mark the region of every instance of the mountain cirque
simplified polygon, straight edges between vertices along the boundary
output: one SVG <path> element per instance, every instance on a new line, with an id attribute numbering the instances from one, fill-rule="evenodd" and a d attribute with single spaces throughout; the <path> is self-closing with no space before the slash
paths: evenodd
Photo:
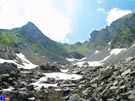
<path id="1" fill-rule="evenodd" d="M 11 96 L 11 101 L 135 101 L 135 51 L 135 37 L 134 33 L 135 29 L 134 27 L 135 23 L 135 14 L 132 13 L 121 18 L 114 22 L 109 26 L 105 28 L 98 31 L 92 31 L 90 40 L 83 43 L 78 42 L 72 45 L 66 44 L 62 44 L 54 41 L 45 36 L 33 23 L 29 22 L 25 25 L 19 28 L 15 28 L 10 30 L 0 29 L 0 82 L 0 95 Z"/>

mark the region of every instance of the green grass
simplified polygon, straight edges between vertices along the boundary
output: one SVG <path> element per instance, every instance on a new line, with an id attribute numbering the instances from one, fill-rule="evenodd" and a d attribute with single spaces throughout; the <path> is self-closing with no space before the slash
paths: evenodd
<path id="1" fill-rule="evenodd" d="M 15 33 L 9 32 L 0 32 L 0 42 L 7 45 L 18 44 L 22 42 L 23 41 L 24 41 L 23 37 L 22 37 L 19 35 Z"/>

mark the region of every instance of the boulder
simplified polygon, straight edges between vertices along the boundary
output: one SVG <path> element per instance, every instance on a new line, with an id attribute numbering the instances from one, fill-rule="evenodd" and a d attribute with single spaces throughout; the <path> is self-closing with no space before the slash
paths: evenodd
<path id="1" fill-rule="evenodd" d="M 68 100 L 69 101 L 86 101 L 86 100 L 82 98 L 77 94 L 74 94 L 70 96 Z"/>
<path id="2" fill-rule="evenodd" d="M 99 74 L 100 80 L 106 79 L 110 77 L 112 76 L 110 75 L 112 75 L 114 70 L 112 69 L 114 68 L 109 68 L 105 69 L 102 69 L 100 72 L 100 76 Z"/>
<path id="3" fill-rule="evenodd" d="M 59 68 L 58 69 L 57 64 L 52 64 L 46 63 L 48 64 L 44 64 L 38 65 L 40 66 L 35 69 L 41 70 L 45 72 L 61 72 Z"/>
<path id="4" fill-rule="evenodd" d="M 30 90 L 34 90 L 34 86 L 32 85 L 28 85 L 26 86 L 27 90 L 32 91 Z"/>
<path id="5" fill-rule="evenodd" d="M 13 64 L 15 63 L 10 63 L 4 62 L 6 63 L 0 64 L 0 74 L 10 74 L 12 76 L 17 76 L 19 72 L 18 68 L 17 70 L 17 65 Z"/>
<path id="6" fill-rule="evenodd" d="M 129 57 L 124 60 L 127 62 L 129 62 L 135 59 L 134 57 Z"/>

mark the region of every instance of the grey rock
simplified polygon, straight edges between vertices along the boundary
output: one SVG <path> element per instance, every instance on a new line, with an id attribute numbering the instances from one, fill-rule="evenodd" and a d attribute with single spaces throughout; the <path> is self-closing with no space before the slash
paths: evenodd
<path id="1" fill-rule="evenodd" d="M 86 90 L 82 91 L 82 94 L 81 94 L 83 98 L 88 99 L 90 96 L 90 91 L 88 87 Z"/>
<path id="2" fill-rule="evenodd" d="M 87 101 L 85 100 L 78 95 L 76 94 L 74 94 L 70 96 L 68 101 Z"/>
<path id="3" fill-rule="evenodd" d="M 127 62 L 129 62 L 135 59 L 134 57 L 129 57 L 124 60 Z"/>
<path id="4" fill-rule="evenodd" d="M 109 69 L 101 70 L 101 71 L 99 76 L 101 80 L 104 79 L 106 79 L 110 77 L 113 73 L 113 69 L 111 68 L 107 68 Z"/>
<path id="5" fill-rule="evenodd" d="M 36 68 L 35 70 L 41 70 L 47 72 L 61 72 L 59 68 L 58 69 L 57 64 L 52 64 L 46 63 L 48 64 L 43 64 Z"/>
<path id="6" fill-rule="evenodd" d="M 131 69 L 129 69 L 125 71 L 121 74 L 123 76 L 129 74 L 131 71 Z"/>
<path id="7" fill-rule="evenodd" d="M 27 90 L 31 90 L 29 91 L 34 90 L 34 86 L 32 85 L 28 85 L 26 86 Z"/>
<path id="8" fill-rule="evenodd" d="M 12 63 L 8 63 L 4 62 L 6 63 L 0 64 L 0 74 L 10 74 L 12 76 L 17 76 L 19 72 L 18 68 L 17 70 L 17 65 L 16 65 Z"/>

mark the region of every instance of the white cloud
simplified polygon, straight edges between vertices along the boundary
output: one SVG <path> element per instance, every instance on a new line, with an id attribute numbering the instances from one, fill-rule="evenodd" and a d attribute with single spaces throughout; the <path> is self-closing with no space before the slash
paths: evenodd
<path id="1" fill-rule="evenodd" d="M 12 28 L 24 25 L 25 24 L 29 21 L 31 21 L 40 28 L 43 33 L 52 39 L 56 41 L 63 42 L 67 41 L 68 40 L 66 36 L 70 33 L 72 32 L 70 27 L 71 21 L 70 17 L 65 16 L 56 9 L 58 8 L 54 8 L 49 1 L 50 0 L 0 0 L 0 19 L 1 25 L 0 23 L 0 28 Z M 64 2 L 68 5 L 67 6 L 68 13 L 71 13 L 73 12 L 74 6 L 76 0 L 67 0 Z M 70 15 L 72 14 L 69 14 Z"/>
<path id="2" fill-rule="evenodd" d="M 111 10 L 110 11 L 108 14 L 106 21 L 107 21 L 107 25 L 109 25 L 114 21 L 124 16 L 125 15 L 130 14 L 128 13 L 132 13 L 132 11 L 128 10 L 123 10 L 116 8 L 114 8 Z"/>
<path id="3" fill-rule="evenodd" d="M 97 0 L 97 1 L 99 4 L 103 2 L 103 0 Z"/>
<path id="4" fill-rule="evenodd" d="M 74 10 L 75 5 L 77 1 L 78 0 L 65 0 L 65 4 L 68 12 L 68 15 L 71 16 Z"/>
<path id="5" fill-rule="evenodd" d="M 103 14 L 107 13 L 105 9 L 101 7 L 99 7 L 98 6 L 97 11 L 104 13 Z"/>

